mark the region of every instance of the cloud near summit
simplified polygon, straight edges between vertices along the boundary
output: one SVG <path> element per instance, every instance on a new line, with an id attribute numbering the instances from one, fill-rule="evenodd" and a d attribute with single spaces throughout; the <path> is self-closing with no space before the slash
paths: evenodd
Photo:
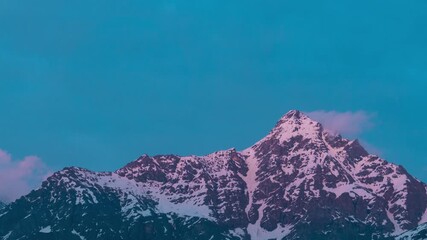
<path id="1" fill-rule="evenodd" d="M 32 189 L 38 186 L 42 180 L 44 180 L 50 173 L 48 168 L 41 159 L 35 156 L 27 156 L 22 159 L 18 160 L 13 159 L 11 155 L 7 152 L 1 149 L 0 150 L 0 200 L 7 203 L 12 201 L 18 198 L 23 195 L 27 194 Z"/>
<path id="2" fill-rule="evenodd" d="M 306 114 L 310 117 L 319 122 L 328 130 L 345 135 L 352 136 L 354 137 L 369 129 L 374 126 L 372 120 L 375 114 L 369 113 L 362 111 L 351 112 L 351 111 L 344 112 L 330 111 L 319 110 L 317 111 L 307 112 Z"/>

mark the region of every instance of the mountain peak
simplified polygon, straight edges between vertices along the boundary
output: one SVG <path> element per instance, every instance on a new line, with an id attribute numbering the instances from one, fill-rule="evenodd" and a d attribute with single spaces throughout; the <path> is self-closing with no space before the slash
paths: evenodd
<path id="1" fill-rule="evenodd" d="M 286 114 L 282 116 L 280 120 L 290 119 L 295 118 L 293 119 L 308 118 L 308 116 L 302 112 L 298 110 L 291 110 L 286 113 Z"/>
<path id="2" fill-rule="evenodd" d="M 305 113 L 304 115 L 300 110 L 294 109 L 295 110 L 291 110 L 287 112 L 284 116 L 285 117 L 295 117 L 299 118 L 302 114 L 304 117 Z"/>
<path id="3" fill-rule="evenodd" d="M 309 124 L 320 125 L 318 122 L 310 118 L 309 116 L 302 112 L 298 110 L 291 110 L 281 117 L 279 121 L 276 123 L 276 127 L 277 127 L 284 124 L 294 124 L 298 125 Z"/>
<path id="4" fill-rule="evenodd" d="M 302 112 L 298 110 L 292 110 L 282 116 L 282 117 L 276 124 L 268 136 L 280 139 L 282 143 L 283 140 L 291 138 L 300 135 L 306 138 L 317 138 L 321 133 L 323 128 L 320 123 L 310 118 Z"/>

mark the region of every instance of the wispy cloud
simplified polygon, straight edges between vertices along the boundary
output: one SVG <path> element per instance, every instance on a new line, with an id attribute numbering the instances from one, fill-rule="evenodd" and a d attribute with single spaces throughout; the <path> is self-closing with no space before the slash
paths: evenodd
<path id="1" fill-rule="evenodd" d="M 375 114 L 369 113 L 362 111 L 350 112 L 352 111 L 345 112 L 329 111 L 319 110 L 317 111 L 309 112 L 306 114 L 315 120 L 320 122 L 325 128 L 336 133 L 352 136 L 356 136 L 369 129 L 374 126 L 372 120 Z"/>
<path id="2" fill-rule="evenodd" d="M 18 160 L 14 160 L 11 155 L 7 152 L 0 149 L 0 200 L 6 202 L 10 202 L 29 192 L 33 188 L 38 186 L 42 180 L 43 180 L 48 176 L 50 172 L 47 166 L 41 159 L 36 156 L 27 156 L 22 159 Z"/>

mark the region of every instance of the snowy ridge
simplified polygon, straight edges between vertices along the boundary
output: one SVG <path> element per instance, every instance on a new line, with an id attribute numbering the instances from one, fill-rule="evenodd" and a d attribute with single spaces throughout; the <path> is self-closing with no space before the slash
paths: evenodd
<path id="1" fill-rule="evenodd" d="M 161 213 L 173 213 L 184 216 L 195 217 L 209 218 L 210 211 L 206 206 L 194 204 L 196 202 L 188 202 L 180 203 L 175 201 L 178 196 L 173 197 L 162 193 L 160 189 L 160 185 L 156 182 L 151 181 L 147 183 L 140 183 L 132 179 L 126 178 L 114 173 L 97 173 L 86 170 L 82 171 L 80 169 L 75 172 L 79 178 L 77 183 L 83 185 L 83 187 L 76 187 L 76 181 L 71 180 L 66 177 L 62 177 L 62 183 L 67 183 L 67 187 L 73 187 L 77 191 L 76 198 L 76 204 L 97 204 L 98 202 L 96 198 L 97 193 L 102 192 L 99 188 L 108 188 L 120 192 L 120 198 L 122 202 L 122 212 L 124 217 L 129 219 L 130 218 L 142 217 L 151 215 L 151 211 L 155 211 Z M 144 209 L 140 205 L 141 200 L 146 198 L 153 199 L 157 203 L 154 209 Z M 91 179 L 85 183 L 84 179 Z"/>

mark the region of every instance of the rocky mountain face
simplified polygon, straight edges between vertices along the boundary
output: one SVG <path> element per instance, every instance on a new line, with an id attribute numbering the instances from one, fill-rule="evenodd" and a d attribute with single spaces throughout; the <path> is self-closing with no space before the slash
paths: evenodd
<path id="1" fill-rule="evenodd" d="M 4 208 L 6 204 L 0 201 L 0 209 Z"/>
<path id="2" fill-rule="evenodd" d="M 407 173 L 403 167 L 395 165 L 367 152 L 356 140 L 348 140 L 327 131 L 317 122 L 298 111 L 291 111 L 282 117 L 268 135 L 247 149 L 240 151 L 232 149 L 217 152 L 204 156 L 193 156 L 161 155 L 151 157 L 144 155 L 114 172 L 95 172 L 80 168 L 66 168 L 52 175 L 36 190 L 8 205 L 0 211 L 0 239 L 63 239 L 237 239 L 326 239 L 330 240 L 347 239 L 425 239 L 427 216 L 427 186 Z"/>

